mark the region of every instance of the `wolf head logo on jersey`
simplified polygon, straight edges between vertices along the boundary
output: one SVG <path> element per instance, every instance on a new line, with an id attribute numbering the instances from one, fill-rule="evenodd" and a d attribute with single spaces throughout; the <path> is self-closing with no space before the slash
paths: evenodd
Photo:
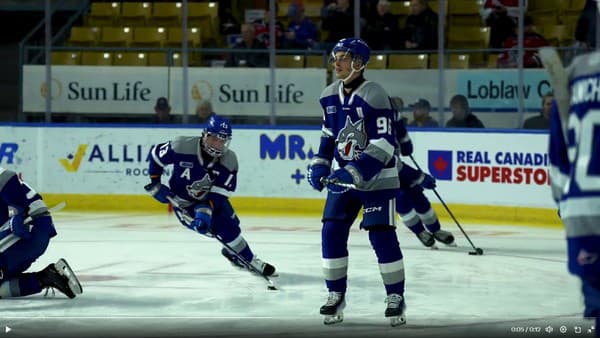
<path id="1" fill-rule="evenodd" d="M 362 119 L 353 124 L 349 116 L 347 116 L 345 125 L 338 134 L 337 143 L 337 149 L 342 159 L 350 161 L 350 160 L 357 159 L 358 157 L 366 147 L 367 143 L 367 137 L 364 128 L 364 123 Z"/>
<path id="2" fill-rule="evenodd" d="M 213 181 L 207 172 L 202 179 L 193 182 L 189 185 L 185 187 L 189 195 L 195 199 L 202 200 L 209 191 L 213 183 Z"/>

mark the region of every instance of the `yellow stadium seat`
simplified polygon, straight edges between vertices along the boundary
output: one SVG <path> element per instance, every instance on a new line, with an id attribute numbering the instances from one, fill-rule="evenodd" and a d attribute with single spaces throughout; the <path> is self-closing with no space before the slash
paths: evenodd
<path id="1" fill-rule="evenodd" d="M 181 26 L 181 10 L 182 5 L 181 2 L 172 3 L 166 2 L 154 2 L 153 5 L 152 17 L 148 20 L 152 25 L 159 26 L 167 27 L 174 26 Z"/>
<path id="2" fill-rule="evenodd" d="M 305 8 L 305 16 L 306 16 L 312 19 L 320 19 L 321 13 L 320 14 L 322 4 L 306 3 L 304 4 Z"/>
<path id="3" fill-rule="evenodd" d="M 188 27 L 198 27 L 202 32 L 202 42 L 208 42 L 212 40 L 217 40 L 218 28 L 218 2 L 192 2 L 188 4 Z"/>
<path id="4" fill-rule="evenodd" d="M 499 55 L 500 54 L 489 54 L 487 60 L 487 68 L 497 68 L 497 62 Z"/>
<path id="5" fill-rule="evenodd" d="M 111 66 L 113 62 L 113 55 L 108 52 L 82 52 L 81 57 L 81 65 L 90 65 L 107 66 Z"/>
<path id="6" fill-rule="evenodd" d="M 378 54 L 376 55 L 371 55 L 367 67 L 369 69 L 384 69 L 386 68 L 387 60 L 387 55 L 383 54 Z"/>
<path id="7" fill-rule="evenodd" d="M 561 24 L 565 25 L 570 28 L 569 29 L 574 31 L 575 28 L 580 15 L 578 14 L 565 14 L 560 17 L 561 23 Z"/>
<path id="8" fill-rule="evenodd" d="M 147 21 L 150 17 L 152 13 L 152 8 L 151 3 L 147 2 L 123 2 L 121 12 L 121 24 L 124 25 L 138 26 L 139 25 L 145 25 Z"/>
<path id="9" fill-rule="evenodd" d="M 437 15 L 438 13 L 439 6 L 438 1 L 428 1 L 429 6 Z M 444 12 L 446 15 L 447 17 L 448 11 L 448 0 L 445 0 L 443 1 L 444 5 Z"/>
<path id="10" fill-rule="evenodd" d="M 450 26 L 448 34 L 448 49 L 473 48 L 489 48 L 490 31 L 489 27 L 481 27 L 459 26 Z"/>
<path id="11" fill-rule="evenodd" d="M 86 25 L 89 26 L 111 26 L 117 24 L 119 20 L 121 12 L 121 7 L 120 2 L 92 2 L 91 9 L 90 13 L 85 17 Z"/>
<path id="12" fill-rule="evenodd" d="M 389 69 L 426 69 L 428 65 L 428 54 L 393 54 L 389 55 L 388 66 Z"/>
<path id="13" fill-rule="evenodd" d="M 574 41 L 574 32 L 570 31 L 567 26 L 563 25 L 553 25 L 549 26 L 542 26 L 537 28 L 540 33 L 551 45 L 556 46 L 567 46 Z"/>
<path id="14" fill-rule="evenodd" d="M 402 16 L 408 16 L 410 13 L 410 1 L 393 1 L 395 2 L 390 2 L 390 10 L 391 14 Z"/>
<path id="15" fill-rule="evenodd" d="M 163 27 L 136 27 L 133 31 L 133 39 L 131 44 L 132 46 L 149 47 L 162 47 L 166 41 L 167 35 L 167 30 Z"/>
<path id="16" fill-rule="evenodd" d="M 276 67 L 279 68 L 304 68 L 304 56 L 302 55 L 276 55 Z"/>
<path id="17" fill-rule="evenodd" d="M 51 56 L 52 60 L 52 65 L 79 65 L 81 62 L 81 56 L 80 52 L 60 51 L 55 51 L 57 52 L 52 52 Z"/>
<path id="18" fill-rule="evenodd" d="M 147 53 L 148 65 L 151 66 L 169 66 L 169 53 L 157 52 Z M 171 63 L 170 64 L 172 66 L 181 67 L 181 59 L 179 53 L 173 53 L 170 59 Z"/>
<path id="19" fill-rule="evenodd" d="M 148 66 L 148 61 L 146 53 L 131 52 L 120 52 L 114 54 L 113 59 L 113 66 Z"/>
<path id="20" fill-rule="evenodd" d="M 534 18 L 538 13 L 557 12 L 561 7 L 561 2 L 566 2 L 571 0 L 528 0 L 527 6 L 527 10 L 528 14 L 531 14 Z"/>
<path id="21" fill-rule="evenodd" d="M 306 64 L 306 68 L 323 68 L 327 66 L 327 57 L 323 55 L 306 55 L 305 60 Z"/>
<path id="22" fill-rule="evenodd" d="M 557 12 L 543 12 L 545 13 L 540 13 L 536 14 L 533 18 L 533 22 L 535 26 L 541 26 L 554 25 L 558 24 L 558 17 L 556 13 Z"/>
<path id="23" fill-rule="evenodd" d="M 579 15 L 582 11 L 585 6 L 586 0 L 567 0 L 562 3 L 567 4 L 569 4 L 563 8 L 561 12 L 564 14 L 575 14 Z"/>
<path id="24" fill-rule="evenodd" d="M 446 62 L 445 61 L 444 67 L 450 69 L 469 69 L 469 54 L 449 54 L 451 55 L 445 58 Z M 430 62 L 429 63 L 429 68 L 434 69 L 438 68 L 438 54 L 430 54 L 429 57 Z"/>
<path id="25" fill-rule="evenodd" d="M 131 27 L 103 27 L 101 30 L 101 35 L 100 44 L 103 46 L 129 46 L 132 40 L 133 34 Z"/>
<path id="26" fill-rule="evenodd" d="M 454 0 L 448 2 L 448 9 L 449 21 L 450 25 L 473 26 L 481 26 L 482 22 L 479 12 L 480 6 L 477 0 Z"/>
<path id="27" fill-rule="evenodd" d="M 168 29 L 168 33 L 165 45 L 172 47 L 181 47 L 183 38 L 183 33 L 181 28 L 177 27 L 172 27 Z M 188 29 L 188 34 L 187 38 L 189 46 L 193 48 L 198 48 L 202 46 L 202 34 L 201 29 L 196 27 L 192 27 Z"/>
<path id="28" fill-rule="evenodd" d="M 68 45 L 87 46 L 92 46 L 96 45 L 99 39 L 100 35 L 100 28 L 93 26 L 95 27 L 72 27 L 68 41 Z"/>
<path id="29" fill-rule="evenodd" d="M 468 69 L 469 67 L 469 60 L 470 58 L 468 54 L 450 54 L 448 62 L 449 68 L 460 69 Z"/>
<path id="30" fill-rule="evenodd" d="M 276 16 L 278 19 L 282 19 L 287 18 L 288 9 L 289 5 L 294 1 L 291 0 L 285 0 L 281 1 L 278 1 L 277 6 L 278 4 Z"/>

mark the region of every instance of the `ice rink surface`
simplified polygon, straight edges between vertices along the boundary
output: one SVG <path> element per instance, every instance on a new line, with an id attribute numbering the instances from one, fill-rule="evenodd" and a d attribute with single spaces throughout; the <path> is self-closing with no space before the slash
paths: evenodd
<path id="1" fill-rule="evenodd" d="M 318 311 L 328 296 L 321 272 L 320 217 L 280 217 L 241 215 L 243 233 L 255 254 L 276 266 L 280 276 L 274 279 L 280 290 L 268 291 L 264 279 L 233 267 L 221 256 L 219 242 L 183 228 L 171 214 L 77 213 L 66 210 L 53 214 L 59 235 L 52 240 L 48 250 L 29 270 L 36 271 L 64 256 L 79 276 L 84 293 L 72 301 L 58 292 L 54 298 L 46 298 L 41 294 L 24 298 L 0 300 L 0 337 L 86 337 L 90 336 L 117 337 L 462 337 L 508 337 L 555 336 L 594 337 L 593 322 L 580 317 L 583 307 L 578 280 L 567 273 L 564 234 L 562 230 L 509 225 L 462 224 L 474 243 L 485 250 L 484 256 L 468 256 L 471 247 L 457 227 L 450 221 L 443 221 L 444 229 L 452 231 L 457 239 L 458 248 L 427 249 L 404 227 L 397 229 L 404 257 L 406 280 L 407 325 L 393 328 L 384 316 L 385 294 L 374 253 L 371 249 L 367 234 L 354 225 L 349 242 L 349 285 L 344 323 L 325 327 Z"/>

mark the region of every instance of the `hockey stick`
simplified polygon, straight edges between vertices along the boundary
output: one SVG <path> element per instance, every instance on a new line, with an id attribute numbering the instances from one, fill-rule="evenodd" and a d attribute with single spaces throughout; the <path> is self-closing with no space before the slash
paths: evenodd
<path id="1" fill-rule="evenodd" d="M 278 290 L 273 281 L 268 277 L 262 274 L 262 272 L 257 269 L 253 266 L 243 257 L 229 245 L 218 235 L 212 232 L 210 232 L 211 235 L 227 249 L 228 249 L 230 253 L 236 257 L 247 269 L 255 274 L 260 276 L 264 278 L 267 283 L 267 290 Z M 176 207 L 182 211 L 182 215 L 186 222 L 191 223 L 194 219 L 189 215 L 185 211 L 173 197 L 167 195 L 167 200 L 175 207 Z"/>
<path id="2" fill-rule="evenodd" d="M 457 226 L 463 234 L 473 248 L 475 250 L 468 253 L 471 255 L 483 255 L 483 250 L 475 246 L 471 240 L 449 208 L 435 188 L 430 190 L 432 190 L 438 199 L 442 204 Z M 410 158 L 419 171 L 422 171 L 420 167 L 412 155 L 409 155 Z"/>
<path id="3" fill-rule="evenodd" d="M 346 192 L 350 190 L 351 189 L 356 189 L 356 185 L 351 183 L 348 183 L 340 182 L 336 179 L 329 179 L 325 177 L 322 177 L 320 181 L 325 187 L 329 184 L 331 184 L 346 188 L 346 189 L 343 190 L 338 192 L 334 192 L 330 190 L 329 191 L 334 194 L 341 194 Z"/>
<path id="4" fill-rule="evenodd" d="M 566 71 L 556 49 L 552 47 L 544 47 L 539 49 L 538 53 L 541 60 L 548 73 L 559 111 L 559 112 L 563 134 L 566 140 L 567 134 L 569 113 L 570 109 L 570 97 L 568 91 L 568 80 Z"/>

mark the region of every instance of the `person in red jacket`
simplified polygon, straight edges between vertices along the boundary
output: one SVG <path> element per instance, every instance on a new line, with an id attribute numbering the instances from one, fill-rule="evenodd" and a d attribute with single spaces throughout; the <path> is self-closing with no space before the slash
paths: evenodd
<path id="1" fill-rule="evenodd" d="M 535 32 L 532 17 L 526 16 L 524 20 L 524 40 L 523 45 L 525 49 L 524 53 L 523 66 L 526 68 L 539 68 L 543 66 L 538 54 L 538 50 L 530 50 L 533 48 L 538 48 L 550 45 L 548 41 L 541 35 Z M 503 48 L 508 49 L 500 54 L 497 61 L 497 66 L 500 68 L 512 68 L 518 66 L 518 39 L 516 33 L 505 40 Z"/>

